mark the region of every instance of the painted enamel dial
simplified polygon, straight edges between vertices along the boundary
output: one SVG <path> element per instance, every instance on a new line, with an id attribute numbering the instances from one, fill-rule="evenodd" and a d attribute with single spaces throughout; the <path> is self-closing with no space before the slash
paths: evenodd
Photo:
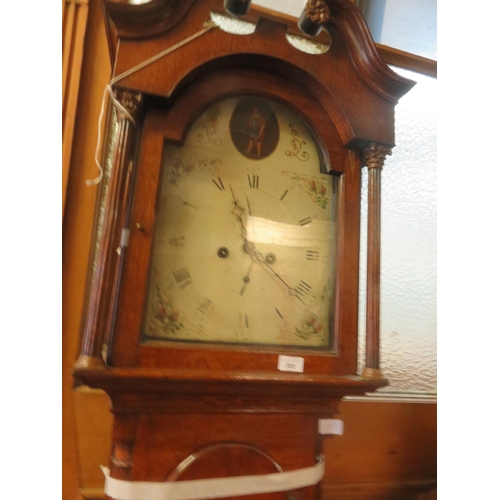
<path id="1" fill-rule="evenodd" d="M 334 275 L 336 248 L 336 209 L 337 177 L 324 173 L 323 159 L 311 130 L 297 113 L 277 102 L 253 96 L 230 97 L 211 105 L 192 125 L 182 146 L 169 144 L 165 147 L 162 180 L 143 330 L 144 341 L 156 340 L 228 343 L 232 344 L 326 348 L 331 344 L 330 332 L 334 310 Z"/>

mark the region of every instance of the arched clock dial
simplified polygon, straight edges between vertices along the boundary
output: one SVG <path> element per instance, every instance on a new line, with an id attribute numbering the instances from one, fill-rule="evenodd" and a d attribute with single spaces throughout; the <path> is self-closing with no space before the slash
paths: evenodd
<path id="1" fill-rule="evenodd" d="M 183 146 L 169 145 L 165 148 L 161 190 L 143 331 L 145 340 L 192 341 L 325 348 L 331 346 L 330 327 L 333 314 L 334 267 L 336 244 L 337 177 L 322 172 L 323 158 L 311 131 L 298 114 L 281 104 L 262 97 L 229 97 L 210 106 L 192 125 Z"/>

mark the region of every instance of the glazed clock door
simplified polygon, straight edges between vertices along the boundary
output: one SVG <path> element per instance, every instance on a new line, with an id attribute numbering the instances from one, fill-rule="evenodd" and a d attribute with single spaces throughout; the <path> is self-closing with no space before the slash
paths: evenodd
<path id="1" fill-rule="evenodd" d="M 111 365 L 174 370 L 208 370 L 220 373 L 247 370 L 254 372 L 276 372 L 280 356 L 300 356 L 304 361 L 304 373 L 343 374 L 353 369 L 356 350 L 355 336 L 357 304 L 350 299 L 357 293 L 358 233 L 345 228 L 359 226 L 359 160 L 344 147 L 334 121 L 323 105 L 300 87 L 274 77 L 271 82 L 259 72 L 233 71 L 208 76 L 193 83 L 176 97 L 168 109 L 147 108 L 140 138 L 134 192 L 130 207 L 130 239 L 119 292 L 115 332 L 109 357 Z"/>
<path id="2" fill-rule="evenodd" d="M 164 148 L 157 215 L 142 335 L 142 343 L 154 341 L 216 343 L 263 346 L 283 346 L 330 350 L 332 341 L 330 332 L 335 313 L 334 306 L 338 177 L 326 173 L 325 161 L 315 134 L 298 113 L 278 102 L 257 96 L 243 95 L 222 99 L 210 105 L 192 124 L 182 145 L 168 144 Z"/>

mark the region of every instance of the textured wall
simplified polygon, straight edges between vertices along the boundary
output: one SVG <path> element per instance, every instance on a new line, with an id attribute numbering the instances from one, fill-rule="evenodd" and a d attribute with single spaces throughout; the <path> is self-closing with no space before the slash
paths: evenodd
<path id="1" fill-rule="evenodd" d="M 385 390 L 394 391 L 415 391 L 436 392 L 436 346 L 437 290 L 436 254 L 437 240 L 437 83 L 435 79 L 405 70 L 396 69 L 398 73 L 417 82 L 416 86 L 402 98 L 396 108 L 396 145 L 391 156 L 387 158 L 382 175 L 381 348 L 381 366 L 384 374 L 392 384 Z M 364 360 L 366 265 L 366 202 L 367 172 L 364 168 L 361 255 L 360 346 L 359 362 L 361 367 Z"/>

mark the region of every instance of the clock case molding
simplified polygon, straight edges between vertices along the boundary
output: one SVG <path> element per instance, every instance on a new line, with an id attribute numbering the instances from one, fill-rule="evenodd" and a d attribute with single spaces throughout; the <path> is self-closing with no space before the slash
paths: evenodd
<path id="1" fill-rule="evenodd" d="M 159 471 L 144 473 L 131 463 L 141 415 L 178 416 L 216 414 L 239 416 L 274 414 L 299 416 L 288 424 L 291 435 L 308 430 L 311 442 L 305 458 L 290 460 L 296 467 L 312 465 L 317 449 L 317 418 L 331 418 L 343 396 L 363 394 L 388 384 L 379 367 L 380 251 L 380 197 L 382 165 L 394 145 L 394 106 L 415 83 L 398 76 L 382 61 L 359 11 L 350 0 L 308 1 L 304 13 L 313 23 L 319 20 L 332 39 L 328 52 L 312 55 L 297 50 L 286 40 L 287 23 L 263 14 L 251 35 L 234 35 L 215 27 L 198 36 L 213 9 L 220 9 L 219 3 L 208 0 L 152 0 L 141 5 L 122 0 L 103 0 L 111 53 L 114 57 L 113 95 L 121 106 L 117 108 L 117 130 L 99 243 L 91 283 L 80 355 L 75 365 L 74 376 L 86 385 L 107 391 L 115 415 L 111 477 L 139 480 L 163 480 Z M 181 143 L 194 119 L 213 102 L 226 97 L 246 94 L 258 95 L 285 104 L 300 113 L 319 135 L 321 148 L 333 172 L 341 174 L 337 265 L 336 318 L 332 327 L 333 349 L 327 352 L 282 348 L 141 343 L 140 335 L 164 142 Z M 361 168 L 369 167 L 368 220 L 367 343 L 365 370 L 357 375 L 357 359 Z M 277 371 L 278 353 L 304 357 L 306 370 L 301 374 Z M 178 44 L 178 48 L 136 70 L 138 65 Z M 324 7 L 318 19 L 318 5 Z"/>

